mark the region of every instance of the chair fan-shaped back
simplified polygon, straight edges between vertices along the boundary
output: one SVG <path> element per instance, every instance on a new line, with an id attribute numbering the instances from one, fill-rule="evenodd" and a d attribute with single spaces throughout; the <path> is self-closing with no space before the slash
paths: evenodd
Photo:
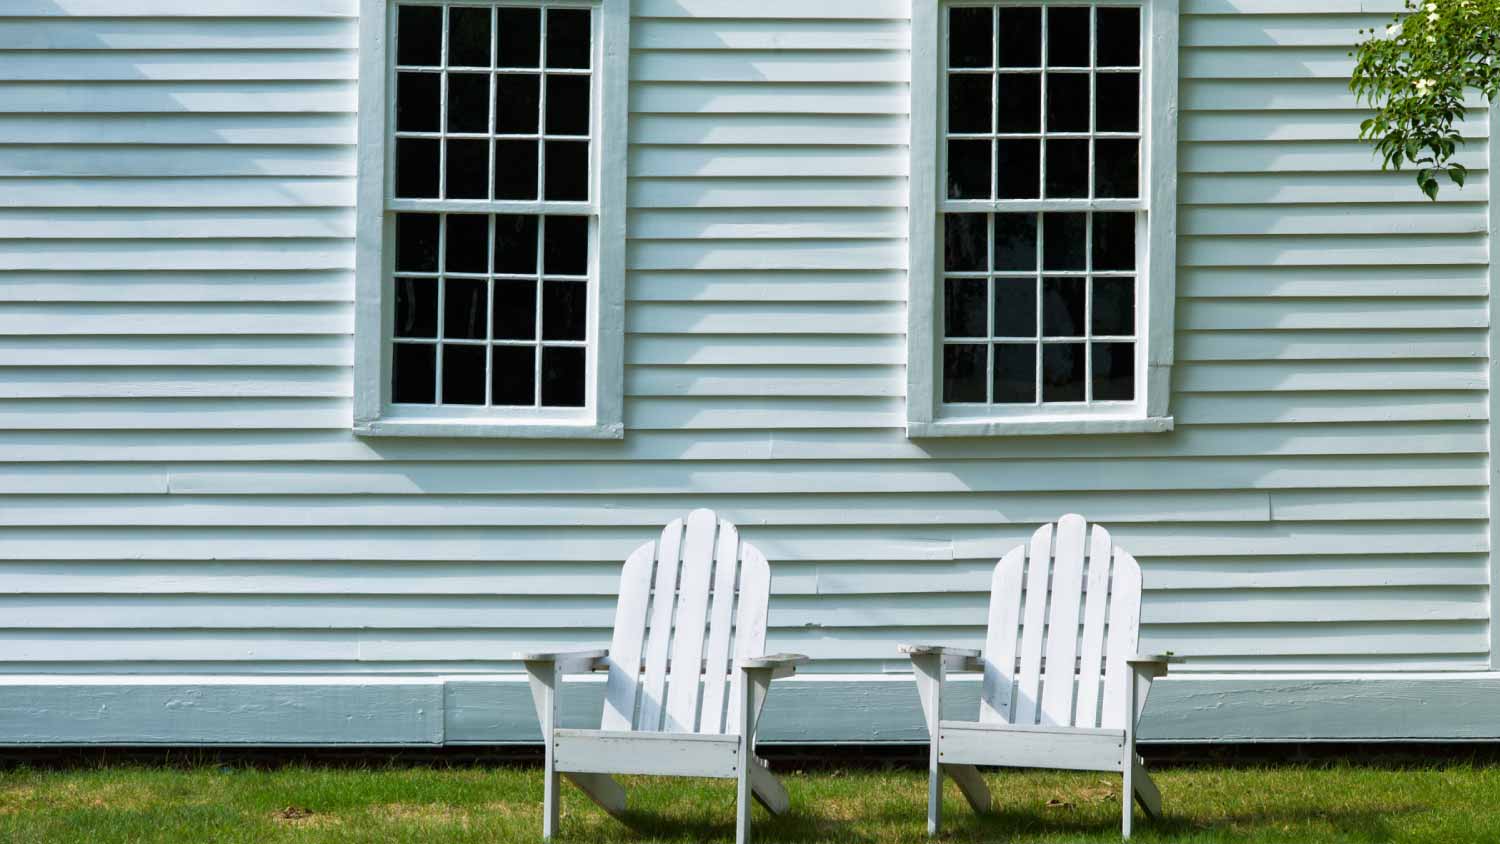
<path id="1" fill-rule="evenodd" d="M 1127 659 L 1135 654 L 1138 640 L 1141 575 L 1137 560 L 1112 543 L 1109 532 L 1096 524 L 1090 533 L 1083 517 L 1073 514 L 1036 530 L 1029 544 L 1016 547 L 999 561 L 993 572 L 980 718 L 981 722 L 1118 729 L 1124 727 Z"/>
<path id="2" fill-rule="evenodd" d="M 764 653 L 770 573 L 766 558 L 749 543 L 741 542 L 735 525 L 704 508 L 666 525 L 658 541 L 647 543 L 632 553 L 623 567 L 612 643 L 602 729 L 690 733 L 737 733 L 741 677 L 736 668 L 739 659 Z"/>

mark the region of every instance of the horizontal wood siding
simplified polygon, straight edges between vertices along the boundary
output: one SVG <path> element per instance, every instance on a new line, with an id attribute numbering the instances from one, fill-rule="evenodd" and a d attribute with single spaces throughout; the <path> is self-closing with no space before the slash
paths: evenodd
<path id="1" fill-rule="evenodd" d="M 903 672 L 902 640 L 981 644 L 990 566 L 1042 522 L 1074 510 L 1108 526 L 1144 567 L 1143 647 L 1195 655 L 1191 668 L 1229 671 L 1479 669 L 1489 666 L 1486 121 L 1470 119 L 1470 186 L 1427 203 L 1406 174 L 1383 173 L 1355 133 L 1360 114 L 1345 86 L 1356 31 L 1387 19 L 1358 1 L 1183 0 L 1180 252 L 1172 434 L 919 442 L 904 437 L 909 7 L 907 0 L 634 0 L 631 64 L 625 442 L 363 441 L 351 436 L 356 0 L 8 0 L 0 15 L 0 670 L 35 673 L 309 674 L 517 672 L 512 650 L 607 642 L 619 562 L 666 521 L 698 505 L 718 509 L 774 561 L 769 649 L 814 655 L 813 673 Z"/>

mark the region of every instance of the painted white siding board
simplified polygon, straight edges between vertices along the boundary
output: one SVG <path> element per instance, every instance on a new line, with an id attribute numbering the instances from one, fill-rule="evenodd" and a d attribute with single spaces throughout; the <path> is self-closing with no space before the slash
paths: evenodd
<path id="1" fill-rule="evenodd" d="M 16 0 L 2 8 L 12 60 L 0 74 L 0 139 L 11 151 L 0 182 L 0 477 L 0 610 L 13 620 L 0 637 L 7 672 L 149 672 L 346 675 L 518 671 L 509 653 L 542 645 L 599 646 L 608 635 L 620 559 L 693 506 L 717 507 L 777 563 L 768 646 L 825 658 L 812 668 L 832 689 L 865 689 L 857 674 L 903 669 L 894 648 L 913 634 L 977 647 L 995 557 L 1072 509 L 1104 524 L 1142 561 L 1142 640 L 1232 671 L 1478 669 L 1489 665 L 1487 385 L 1487 142 L 1471 145 L 1476 179 L 1429 205 L 1353 138 L 1359 116 L 1341 78 L 1356 29 L 1384 23 L 1388 12 L 1351 0 L 1317 9 L 1281 0 L 1184 0 L 1182 14 L 1177 370 L 1171 434 L 914 443 L 903 437 L 910 26 L 907 0 L 635 0 L 631 55 L 625 443 L 361 442 L 350 435 L 355 0 L 233 0 L 208 9 L 174 0 Z M 458 740 L 511 740 L 532 727 L 506 714 Z M 390 742 L 442 740 L 425 721 L 385 728 Z M 1190 733 L 1196 692 L 1160 705 Z M 889 725 L 870 703 L 873 736 L 904 734 Z M 83 740 L 122 739 L 103 727 Z"/>

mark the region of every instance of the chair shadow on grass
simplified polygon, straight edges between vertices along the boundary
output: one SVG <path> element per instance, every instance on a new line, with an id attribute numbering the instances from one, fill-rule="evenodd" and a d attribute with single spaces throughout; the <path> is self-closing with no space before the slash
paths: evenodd
<path id="1" fill-rule="evenodd" d="M 752 839 L 761 842 L 810 842 L 834 840 L 856 844 L 876 844 L 875 836 L 859 829 L 857 824 L 820 815 L 814 806 L 795 806 L 781 816 L 773 816 L 757 808 L 752 821 Z M 629 810 L 619 819 L 629 830 L 632 836 L 644 840 L 677 840 L 697 842 L 714 842 L 733 841 L 736 835 L 732 804 L 723 816 L 711 815 L 684 816 L 674 813 L 645 810 Z"/>
<path id="2" fill-rule="evenodd" d="M 1415 812 L 1412 806 L 1397 806 L 1384 810 L 1321 810 L 1312 806 L 1196 817 L 1175 816 L 1169 811 L 1160 819 L 1148 819 L 1137 810 L 1134 826 L 1134 839 L 1175 841 L 1194 834 L 1212 833 L 1215 840 L 1256 842 L 1268 829 L 1281 833 L 1303 829 L 1311 836 L 1331 831 L 1337 840 L 1360 844 L 1380 844 L 1394 840 L 1389 820 L 1393 816 Z M 954 840 L 1028 840 L 1028 836 L 1086 836 L 1104 839 L 1119 837 L 1120 823 L 1117 814 L 1105 819 L 1076 815 L 1071 809 L 1053 810 L 1016 807 L 1004 808 L 984 815 L 944 813 L 945 837 Z"/>

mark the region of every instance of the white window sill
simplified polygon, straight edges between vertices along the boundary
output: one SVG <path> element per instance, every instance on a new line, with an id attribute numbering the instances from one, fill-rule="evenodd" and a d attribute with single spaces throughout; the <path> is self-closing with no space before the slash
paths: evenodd
<path id="1" fill-rule="evenodd" d="M 502 420 L 479 418 L 457 418 L 453 419 L 431 418 L 384 418 L 356 424 L 353 430 L 356 435 L 364 437 L 420 437 L 437 438 L 460 437 L 491 438 L 619 440 L 624 439 L 624 426 L 620 424 L 601 424 L 585 421 L 555 420 Z"/>
<path id="2" fill-rule="evenodd" d="M 1174 428 L 1174 417 L 1036 417 L 1009 419 L 982 419 L 950 418 L 924 422 L 910 421 L 907 426 L 908 438 L 974 437 L 1025 435 L 1037 436 L 1146 433 L 1168 432 Z"/>

